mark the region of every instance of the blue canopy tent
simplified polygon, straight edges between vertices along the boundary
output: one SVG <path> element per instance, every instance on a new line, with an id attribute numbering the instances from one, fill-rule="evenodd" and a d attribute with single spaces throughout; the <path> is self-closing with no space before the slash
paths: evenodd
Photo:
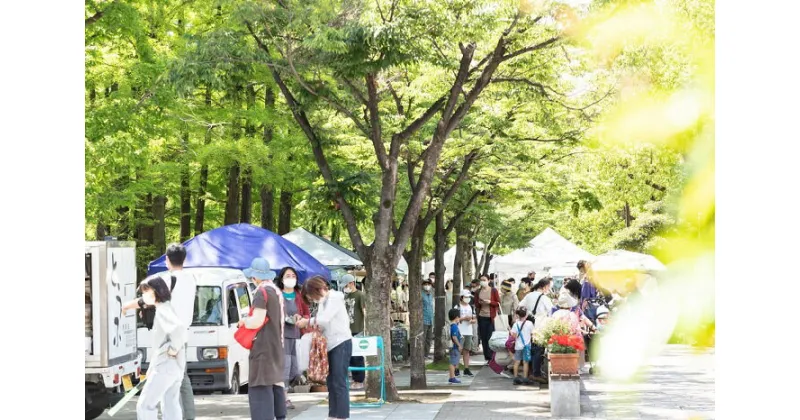
<path id="1" fill-rule="evenodd" d="M 248 224 L 235 224 L 221 227 L 198 235 L 184 243 L 187 253 L 183 268 L 198 267 L 222 267 L 240 269 L 249 267 L 253 258 L 264 257 L 276 273 L 283 268 L 289 266 L 297 269 L 298 281 L 301 285 L 306 279 L 318 274 L 330 281 L 330 270 L 295 244 L 268 230 Z M 148 264 L 148 276 L 166 270 L 166 254 Z"/>

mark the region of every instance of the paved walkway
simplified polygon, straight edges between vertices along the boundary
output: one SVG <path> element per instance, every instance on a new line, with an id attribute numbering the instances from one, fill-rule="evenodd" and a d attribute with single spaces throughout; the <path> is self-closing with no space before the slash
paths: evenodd
<path id="1" fill-rule="evenodd" d="M 715 419 L 715 382 L 713 350 L 697 353 L 684 346 L 668 346 L 660 356 L 653 359 L 640 381 L 628 384 L 608 383 L 595 376 L 584 376 L 581 400 L 582 419 L 591 418 L 624 419 Z M 470 420 L 550 419 L 549 404 L 549 391 L 535 386 L 514 386 L 511 380 L 495 374 L 487 367 L 476 366 L 471 369 L 477 375 L 461 386 L 451 386 L 446 390 L 440 389 L 446 387 L 446 374 L 434 373 L 428 375 L 429 386 L 440 391 L 416 391 L 417 397 L 408 395 L 408 391 L 400 392 L 411 398 L 427 397 L 428 403 L 404 403 L 386 404 L 380 408 L 351 408 L 351 419 Z M 197 395 L 196 400 L 198 420 L 224 419 L 229 420 L 249 419 L 247 395 Z M 290 394 L 298 409 L 289 411 L 289 419 L 316 420 L 327 418 L 327 405 L 322 403 L 328 394 Z M 135 420 L 135 398 L 114 418 L 103 415 L 101 419 Z M 399 385 L 408 378 L 407 370 L 396 373 Z"/>

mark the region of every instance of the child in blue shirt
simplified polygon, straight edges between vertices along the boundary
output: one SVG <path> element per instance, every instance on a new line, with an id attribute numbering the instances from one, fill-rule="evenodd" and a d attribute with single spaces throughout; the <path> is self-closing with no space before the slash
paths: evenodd
<path id="1" fill-rule="evenodd" d="M 460 333 L 458 325 L 460 321 L 460 309 L 449 309 L 448 315 L 450 322 L 450 338 L 453 346 L 450 349 L 449 384 L 459 384 L 462 382 L 457 378 L 455 377 L 455 373 L 460 361 L 463 342 L 461 333 Z"/>

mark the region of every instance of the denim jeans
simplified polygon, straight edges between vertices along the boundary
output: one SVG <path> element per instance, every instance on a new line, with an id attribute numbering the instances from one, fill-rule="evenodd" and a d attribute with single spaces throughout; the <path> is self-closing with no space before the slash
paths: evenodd
<path id="1" fill-rule="evenodd" d="M 248 386 L 248 396 L 251 418 L 253 420 L 271 420 L 276 419 L 280 420 L 285 419 L 287 414 L 285 389 L 277 385 L 272 385 L 268 386 Z"/>
<path id="2" fill-rule="evenodd" d="M 349 389 L 347 385 L 348 370 L 349 364 L 352 354 L 352 340 L 347 340 L 334 348 L 328 352 L 329 372 L 326 380 L 329 396 L 329 417 L 333 418 L 344 419 L 349 418 L 350 410 L 350 402 Z"/>
<path id="3" fill-rule="evenodd" d="M 424 357 L 427 358 L 429 357 L 433 344 L 434 336 L 433 325 L 424 325 Z"/>

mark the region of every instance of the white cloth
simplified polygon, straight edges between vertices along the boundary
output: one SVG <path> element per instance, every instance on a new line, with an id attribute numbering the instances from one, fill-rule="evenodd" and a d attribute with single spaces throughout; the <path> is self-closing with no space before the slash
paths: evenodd
<path id="1" fill-rule="evenodd" d="M 196 291 L 196 281 L 195 276 L 182 270 L 178 270 L 163 273 L 161 277 L 169 288 L 171 284 L 171 276 L 176 276 L 176 282 L 175 287 L 171 293 L 171 303 L 173 308 L 183 324 L 188 328 L 193 322 Z M 188 344 L 188 333 L 186 339 Z"/>
<path id="2" fill-rule="evenodd" d="M 322 328 L 322 331 L 327 340 L 327 350 L 330 351 L 340 344 L 353 338 L 350 329 L 350 321 L 344 299 L 343 293 L 331 290 L 325 299 L 320 302 L 316 317 L 311 318 L 310 323 L 311 327 L 318 323 Z"/>
<path id="3" fill-rule="evenodd" d="M 185 366 L 186 362 L 185 347 L 185 343 L 188 342 L 188 335 L 186 326 L 175 312 L 171 302 L 156 303 L 156 310 L 153 324 L 152 335 L 151 356 L 150 366 L 156 366 L 167 361 L 176 361 L 182 370 Z M 171 349 L 178 353 L 175 358 L 170 357 L 167 352 Z"/>
<path id="4" fill-rule="evenodd" d="M 176 360 L 172 359 L 158 365 L 150 364 L 146 381 L 136 405 L 137 420 L 158 420 L 158 404 L 161 402 L 162 420 L 181 420 L 183 416 L 180 401 L 180 389 L 184 376 L 184 370 Z"/>
<path id="5" fill-rule="evenodd" d="M 548 316 L 553 308 L 553 304 L 551 300 L 547 295 L 543 295 L 539 301 L 539 303 L 536 307 L 536 313 L 532 313 L 537 300 L 542 293 L 538 291 L 534 291 L 527 294 L 520 303 L 520 305 L 525 307 L 530 315 L 536 316 Z"/>
<path id="6" fill-rule="evenodd" d="M 512 332 L 517 333 L 517 338 L 515 342 L 515 350 L 523 350 L 525 347 L 525 345 L 530 345 L 532 340 L 533 327 L 533 323 L 527 320 L 526 319 L 522 325 L 519 320 L 515 322 L 512 328 Z"/>
<path id="7" fill-rule="evenodd" d="M 472 324 L 468 321 L 461 321 L 458 326 L 460 332 L 462 336 L 473 336 L 473 329 Z M 465 305 L 460 304 L 458 305 L 460 312 L 460 317 L 473 317 L 473 309 L 469 304 Z"/>

